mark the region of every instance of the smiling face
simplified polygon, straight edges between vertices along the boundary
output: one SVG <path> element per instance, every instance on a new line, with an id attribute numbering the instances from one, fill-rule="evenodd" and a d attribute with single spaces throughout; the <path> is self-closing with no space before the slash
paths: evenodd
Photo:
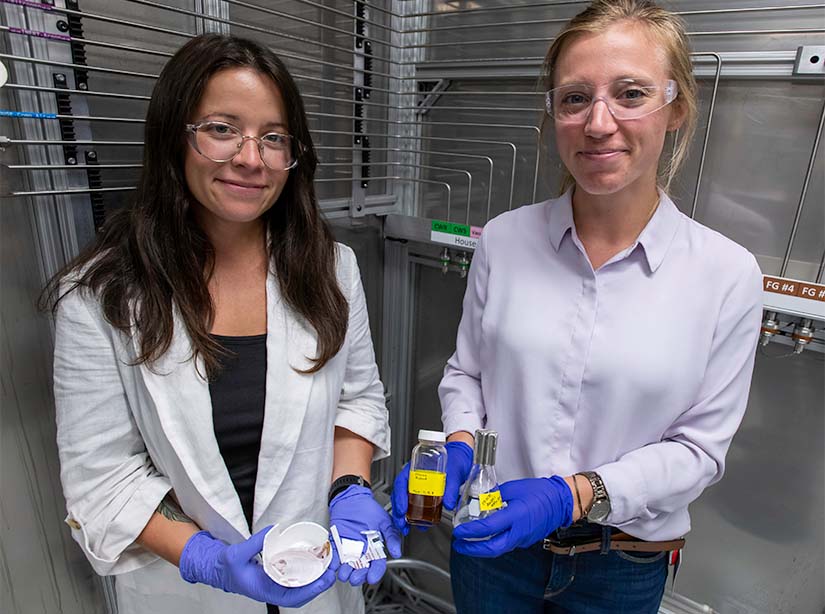
<path id="1" fill-rule="evenodd" d="M 190 144 L 186 148 L 184 167 L 187 186 L 197 202 L 196 218 L 203 228 L 229 223 L 260 223 L 260 218 L 278 199 L 289 176 L 289 171 L 270 170 L 261 160 L 256 141 L 247 138 L 240 151 L 231 161 L 220 163 L 211 161 L 199 153 Z M 245 135 L 262 136 L 269 132 L 289 133 L 286 109 L 279 89 L 269 77 L 250 68 L 229 68 L 218 72 L 210 78 L 199 103 L 190 119 L 192 124 L 207 120 L 221 121 L 234 125 Z"/>
<path id="2" fill-rule="evenodd" d="M 627 189 L 640 194 L 649 193 L 656 185 L 658 165 L 667 131 L 677 129 L 682 119 L 678 103 L 670 104 L 647 116 L 631 120 L 615 120 L 604 101 L 596 100 L 587 119 L 581 123 L 554 123 L 556 142 L 561 159 L 576 181 L 577 188 L 594 195 L 614 194 Z M 555 64 L 553 88 L 575 83 L 601 86 L 624 78 L 636 78 L 663 86 L 670 77 L 665 47 L 643 26 L 625 20 L 598 34 L 579 34 L 564 45 Z"/>

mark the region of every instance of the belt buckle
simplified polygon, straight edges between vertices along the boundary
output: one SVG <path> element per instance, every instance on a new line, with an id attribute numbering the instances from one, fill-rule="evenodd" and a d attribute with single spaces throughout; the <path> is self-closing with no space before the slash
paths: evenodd
<path id="1" fill-rule="evenodd" d="M 556 541 L 549 537 L 547 537 L 542 540 L 542 548 L 547 551 L 550 551 L 552 546 L 560 548 L 569 548 L 568 556 L 573 556 L 576 552 L 577 547 L 575 544 L 568 546 L 564 545 L 560 542 Z"/>

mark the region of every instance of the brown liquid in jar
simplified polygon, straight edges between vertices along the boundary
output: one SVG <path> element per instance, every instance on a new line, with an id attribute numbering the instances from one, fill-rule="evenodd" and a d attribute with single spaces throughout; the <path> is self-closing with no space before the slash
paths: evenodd
<path id="1" fill-rule="evenodd" d="M 406 519 L 409 524 L 421 526 L 430 526 L 440 523 L 442 512 L 442 497 L 425 495 L 408 494 L 408 510 L 406 515 Z"/>

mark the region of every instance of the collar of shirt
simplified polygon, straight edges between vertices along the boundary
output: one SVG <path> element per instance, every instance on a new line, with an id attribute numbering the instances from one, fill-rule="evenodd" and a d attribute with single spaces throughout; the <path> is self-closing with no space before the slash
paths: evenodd
<path id="1" fill-rule="evenodd" d="M 650 220 L 632 245 L 609 261 L 613 262 L 626 258 L 640 245 L 651 273 L 655 272 L 662 263 L 669 248 L 673 241 L 681 216 L 677 207 L 663 190 L 659 190 L 660 203 Z M 572 207 L 572 188 L 560 197 L 552 201 L 547 208 L 550 241 L 556 251 L 558 251 L 562 241 L 568 233 L 572 234 L 571 239 L 578 244 L 578 239 L 575 235 L 575 230 Z"/>

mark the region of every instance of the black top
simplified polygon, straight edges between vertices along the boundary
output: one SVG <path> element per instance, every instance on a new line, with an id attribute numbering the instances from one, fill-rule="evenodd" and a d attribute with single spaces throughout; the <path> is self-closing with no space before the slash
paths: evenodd
<path id="1" fill-rule="evenodd" d="M 209 385 L 213 411 L 213 424 L 218 446 L 241 502 L 247 522 L 251 528 L 255 485 L 263 425 L 266 382 L 266 334 L 241 337 L 213 335 L 210 336 L 231 354 L 220 358 L 222 368 L 218 375 Z"/>
<path id="2" fill-rule="evenodd" d="M 232 336 L 210 335 L 213 339 L 232 354 L 220 358 L 222 368 L 218 375 L 209 385 L 213 411 L 213 424 L 218 445 L 231 479 L 240 499 L 247 522 L 251 529 L 255 487 L 264 416 L 266 381 L 266 334 L 250 336 Z M 278 606 L 267 604 L 267 614 L 279 614 Z"/>

